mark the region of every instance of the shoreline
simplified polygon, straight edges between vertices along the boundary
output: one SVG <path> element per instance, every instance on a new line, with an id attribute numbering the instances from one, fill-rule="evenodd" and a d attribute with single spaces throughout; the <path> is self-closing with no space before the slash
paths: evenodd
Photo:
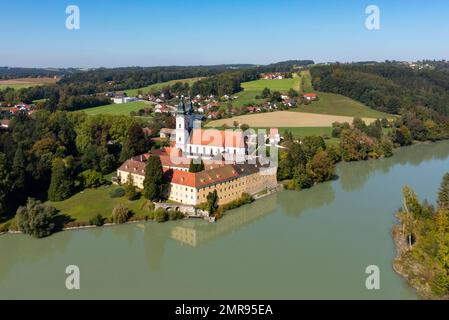
<path id="1" fill-rule="evenodd" d="M 264 197 L 280 191 L 282 190 L 286 190 L 284 185 L 282 181 L 278 182 L 277 187 L 265 193 L 258 196 L 257 195 L 253 196 L 254 202 Z M 444 140 L 432 141 L 429 140 L 425 141 L 413 141 L 413 144 L 406 146 L 401 146 L 393 149 L 396 150 L 400 150 L 411 147 L 417 145 L 425 145 L 432 144 L 445 141 L 449 141 L 449 138 Z M 120 225 L 118 224 L 110 223 L 106 223 L 101 226 L 90 225 L 86 225 L 75 227 L 62 228 L 59 232 L 64 231 L 77 230 L 89 228 L 93 228 L 107 226 Z M 8 234 L 24 234 L 20 231 L 11 230 L 7 230 L 9 231 L 0 232 L 0 236 Z M 140 220 L 127 221 L 123 224 L 132 223 L 152 221 L 153 220 L 146 220 L 144 219 Z M 383 158 L 377 158 L 375 159 L 371 159 L 355 161 L 356 162 L 363 162 L 371 160 L 379 160 Z M 399 257 L 398 253 L 395 259 L 394 264 Z M 392 234 L 394 240 L 396 246 L 396 240 Z M 340 161 L 339 163 L 344 163 L 344 161 Z M 403 276 L 398 271 L 397 273 Z M 397 226 L 395 225 L 393 229 Z"/>
<path id="2" fill-rule="evenodd" d="M 92 225 L 87 225 L 72 227 L 63 228 L 60 230 L 50 235 L 50 236 L 57 233 L 67 231 L 98 228 L 116 226 L 128 224 L 133 224 L 151 222 L 156 222 L 158 221 L 147 219 L 137 219 L 139 220 L 134 220 L 123 223 L 106 223 L 100 226 Z M 283 190 L 284 190 L 283 186 L 280 182 L 275 189 L 274 188 L 265 193 L 258 195 L 257 194 L 253 196 L 254 201 L 256 201 L 263 198 L 274 194 Z M 13 230 L 9 230 L 4 232 L 0 232 L 0 236 L 9 234 L 14 235 L 25 234 L 21 231 Z M 192 218 L 186 217 L 182 219 L 176 219 L 181 220 L 198 219 L 199 218 Z M 242 206 L 244 206 L 252 203 L 249 203 Z M 164 222 L 169 222 L 168 220 Z M 233 210 L 238 208 L 234 208 Z M 213 222 L 208 222 L 211 223 Z"/>
<path id="3" fill-rule="evenodd" d="M 416 293 L 419 300 L 445 300 L 449 299 L 447 296 L 440 297 L 434 295 L 428 282 L 425 276 L 426 268 L 420 264 L 417 263 L 413 260 L 407 247 L 408 246 L 402 235 L 402 229 L 400 224 L 395 223 L 391 231 L 391 235 L 396 249 L 396 254 L 392 264 L 393 270 L 407 282 L 408 286 L 415 290 Z"/>

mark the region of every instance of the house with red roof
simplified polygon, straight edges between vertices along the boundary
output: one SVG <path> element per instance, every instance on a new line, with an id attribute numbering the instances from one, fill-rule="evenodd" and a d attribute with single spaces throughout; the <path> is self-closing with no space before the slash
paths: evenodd
<path id="1" fill-rule="evenodd" d="M 316 100 L 318 96 L 317 95 L 316 93 L 306 93 L 302 96 L 307 100 L 310 101 L 312 101 Z"/>

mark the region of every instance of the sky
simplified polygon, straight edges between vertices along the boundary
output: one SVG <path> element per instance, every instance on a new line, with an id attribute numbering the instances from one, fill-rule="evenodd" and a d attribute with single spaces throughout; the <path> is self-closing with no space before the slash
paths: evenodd
<path id="1" fill-rule="evenodd" d="M 293 59 L 311 59 L 317 62 L 334 62 L 400 60 L 449 59 L 449 0 L 316 0 L 312 1 L 294 0 L 65 0 L 0 0 L 0 66 L 31 67 L 103 67 L 228 64 L 239 63 L 264 64 Z M 364 10 L 370 5 L 377 5 L 380 11 L 380 30 L 368 30 L 364 24 L 368 16 Z M 80 30 L 70 30 L 66 28 L 66 8 L 70 5 L 77 5 L 80 11 Z"/>

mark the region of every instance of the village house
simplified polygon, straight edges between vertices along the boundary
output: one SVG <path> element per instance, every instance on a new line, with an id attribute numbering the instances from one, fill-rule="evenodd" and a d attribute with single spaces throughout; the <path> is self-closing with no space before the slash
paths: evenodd
<path id="1" fill-rule="evenodd" d="M 160 131 L 160 138 L 162 139 L 171 138 L 173 137 L 174 139 L 174 135 L 176 131 L 175 129 L 166 128 L 162 128 Z"/>
<path id="2" fill-rule="evenodd" d="M 262 73 L 260 76 L 261 79 L 271 80 L 276 79 L 282 79 L 285 77 L 280 73 Z"/>
<path id="3" fill-rule="evenodd" d="M 317 98 L 317 94 L 315 93 L 305 93 L 303 96 L 306 100 L 311 101 L 315 101 Z"/>
<path id="4" fill-rule="evenodd" d="M 114 104 L 122 104 L 131 102 L 139 100 L 135 97 L 130 97 L 123 95 L 115 95 L 112 99 Z"/>
<path id="5" fill-rule="evenodd" d="M 0 128 L 4 129 L 8 129 L 10 126 L 10 120 L 8 119 L 2 119 L 0 123 Z"/>

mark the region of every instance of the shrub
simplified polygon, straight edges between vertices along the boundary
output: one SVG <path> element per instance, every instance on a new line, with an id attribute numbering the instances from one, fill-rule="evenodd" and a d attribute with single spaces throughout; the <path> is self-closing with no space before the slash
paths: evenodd
<path id="1" fill-rule="evenodd" d="M 80 173 L 79 178 L 84 188 L 95 188 L 99 187 L 105 183 L 106 182 L 102 174 L 94 170 L 89 169 Z"/>
<path id="2" fill-rule="evenodd" d="M 124 206 L 120 204 L 116 206 L 115 206 L 112 213 L 111 220 L 114 223 L 120 224 L 124 223 L 130 218 L 131 214 L 130 210 Z"/>
<path id="3" fill-rule="evenodd" d="M 0 233 L 7 232 L 9 230 L 8 225 L 9 224 L 2 224 L 4 225 L 0 225 Z"/>
<path id="4" fill-rule="evenodd" d="M 120 188 L 117 188 L 109 192 L 109 196 L 112 198 L 119 198 L 124 196 L 125 194 L 125 190 L 123 188 L 119 187 Z"/>
<path id="5" fill-rule="evenodd" d="M 184 218 L 184 214 L 181 211 L 177 210 L 170 210 L 168 213 L 169 220 L 173 220 L 182 219 Z"/>
<path id="6" fill-rule="evenodd" d="M 168 217 L 168 214 L 164 209 L 160 208 L 154 212 L 154 219 L 158 222 L 163 222 L 167 221 Z"/>
<path id="7" fill-rule="evenodd" d="M 153 202 L 151 201 L 146 201 L 141 205 L 140 209 L 141 209 L 148 212 L 154 211 L 155 206 Z"/>
<path id="8" fill-rule="evenodd" d="M 89 221 L 90 225 L 100 226 L 104 225 L 104 223 L 105 219 L 99 214 L 97 215 Z"/>
<path id="9" fill-rule="evenodd" d="M 57 210 L 52 207 L 44 205 L 39 201 L 29 198 L 27 202 L 26 206 L 19 207 L 16 214 L 18 227 L 23 233 L 31 235 L 40 238 L 48 236 L 54 232 L 56 227 L 55 218 L 57 214 Z"/>

